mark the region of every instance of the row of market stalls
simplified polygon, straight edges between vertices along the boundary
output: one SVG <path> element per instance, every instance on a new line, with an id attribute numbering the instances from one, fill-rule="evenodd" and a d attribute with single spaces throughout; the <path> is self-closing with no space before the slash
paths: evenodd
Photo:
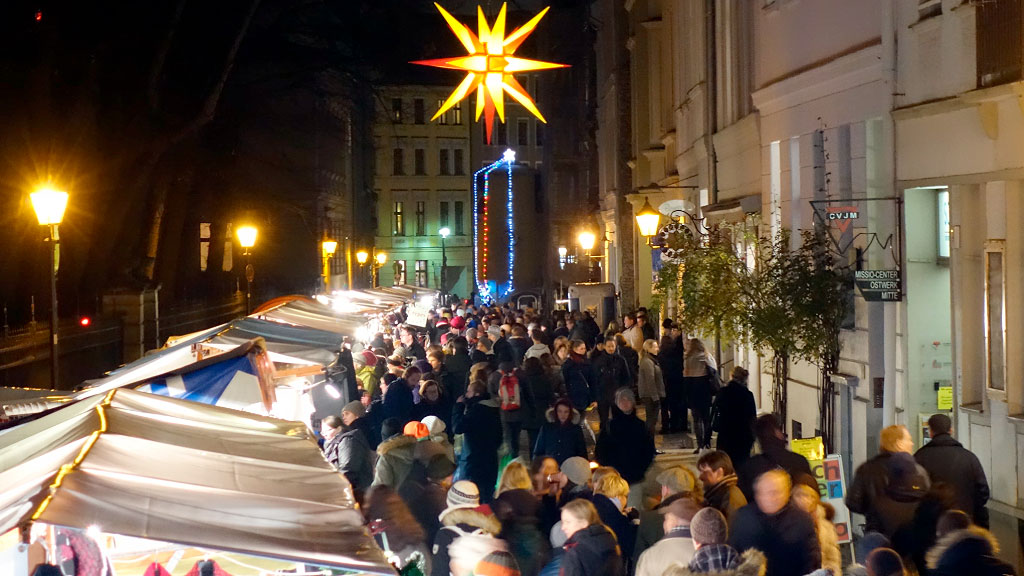
<path id="1" fill-rule="evenodd" d="M 268 302 L 252 315 L 197 333 L 170 338 L 164 347 L 83 386 L 80 391 L 62 396 L 51 395 L 0 403 L 6 423 L 0 425 L 0 561 L 0 575 L 28 576 L 37 564 L 55 564 L 64 576 L 172 576 L 212 573 L 231 576 L 285 574 L 389 574 L 394 572 L 364 525 L 346 480 L 322 456 L 310 423 L 326 413 L 341 413 L 350 367 L 345 369 L 343 349 L 363 343 L 405 317 L 405 308 L 425 304 L 437 294 L 413 287 L 395 287 L 309 298 L 291 297 Z"/>

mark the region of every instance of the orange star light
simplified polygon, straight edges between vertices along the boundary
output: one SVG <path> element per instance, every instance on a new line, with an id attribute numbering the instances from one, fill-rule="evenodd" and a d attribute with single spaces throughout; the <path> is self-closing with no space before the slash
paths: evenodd
<path id="1" fill-rule="evenodd" d="M 489 27 L 482 9 L 478 5 L 478 35 L 476 35 L 435 2 L 437 8 L 469 54 L 468 56 L 419 61 L 412 63 L 442 68 L 463 70 L 469 73 L 431 119 L 436 119 L 475 90 L 477 95 L 475 116 L 477 120 L 484 114 L 487 140 L 490 144 L 495 110 L 500 121 L 504 123 L 504 92 L 508 93 L 511 97 L 542 121 L 546 121 L 527 92 L 512 75 L 516 73 L 566 67 L 567 65 L 519 58 L 512 56 L 550 8 L 546 8 L 506 37 L 505 33 L 506 15 L 506 3 L 503 4 L 493 26 Z"/>

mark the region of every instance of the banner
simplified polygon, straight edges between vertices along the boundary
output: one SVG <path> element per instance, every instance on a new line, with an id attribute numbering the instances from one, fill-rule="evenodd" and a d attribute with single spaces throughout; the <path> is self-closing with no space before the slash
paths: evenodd
<path id="1" fill-rule="evenodd" d="M 830 504 L 835 510 L 834 522 L 839 544 L 851 543 L 850 515 L 845 503 L 846 486 L 843 465 L 840 455 L 824 455 L 824 449 L 821 436 L 804 439 L 795 439 L 790 442 L 792 451 L 806 457 L 809 463 L 814 477 L 817 482 L 821 501 Z"/>

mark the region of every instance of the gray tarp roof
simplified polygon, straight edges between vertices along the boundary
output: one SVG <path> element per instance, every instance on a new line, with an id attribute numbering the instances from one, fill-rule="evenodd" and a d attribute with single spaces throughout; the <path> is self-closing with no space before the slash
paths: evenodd
<path id="1" fill-rule="evenodd" d="M 207 548 L 246 553 L 385 574 L 394 574 L 354 508 L 349 483 L 327 463 L 304 424 L 119 388 L 107 394 L 72 403 L 38 419 L 0 432 L 0 533 L 31 521 L 80 528 L 97 525 L 105 532 Z"/>

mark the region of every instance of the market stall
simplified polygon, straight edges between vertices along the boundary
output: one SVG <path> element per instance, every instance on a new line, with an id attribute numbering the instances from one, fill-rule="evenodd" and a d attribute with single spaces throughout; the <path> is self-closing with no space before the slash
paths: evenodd
<path id="1" fill-rule="evenodd" d="M 295 565 L 346 569 L 365 574 L 393 574 L 354 506 L 350 486 L 324 459 L 306 425 L 125 389 L 121 389 L 66 405 L 39 418 L 0 432 L 0 535 L 0 574 L 26 575 L 32 543 L 55 551 L 54 531 L 33 528 L 41 525 L 87 531 L 106 555 L 117 555 L 118 538 L 153 540 L 153 559 L 169 545 L 181 549 L 197 549 L 274 559 Z M 256 570 L 231 572 L 236 576 L 261 574 Z M 143 572 L 118 572 L 118 576 L 142 576 Z"/>

